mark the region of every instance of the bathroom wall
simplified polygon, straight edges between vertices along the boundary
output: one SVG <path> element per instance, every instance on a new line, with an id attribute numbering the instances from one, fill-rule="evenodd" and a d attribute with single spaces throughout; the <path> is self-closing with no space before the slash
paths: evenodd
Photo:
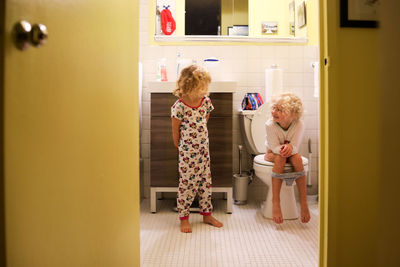
<path id="1" fill-rule="evenodd" d="M 292 19 L 289 18 L 289 1 L 277 1 L 273 0 L 253 1 L 249 0 L 249 36 L 262 36 L 261 29 L 261 23 L 265 21 L 274 21 L 278 22 L 278 34 L 281 36 L 291 36 L 289 31 L 290 29 L 289 23 Z"/>
<path id="2" fill-rule="evenodd" d="M 149 176 L 150 163 L 149 158 L 150 154 L 150 95 L 148 85 L 148 81 L 155 81 L 157 59 L 165 57 L 167 61 L 167 74 L 170 81 L 176 80 L 176 56 L 179 51 L 182 58 L 193 58 L 200 64 L 204 58 L 212 56 L 219 58 L 221 62 L 218 76 L 224 80 L 232 80 L 237 82 L 237 90 L 234 96 L 233 138 L 234 160 L 234 172 L 238 172 L 238 144 L 244 144 L 240 133 L 238 112 L 243 97 L 246 92 L 259 92 L 264 97 L 265 69 L 275 63 L 283 69 L 283 84 L 285 90 L 294 92 L 302 98 L 305 108 L 304 120 L 306 125 L 306 130 L 300 152 L 308 158 L 307 140 L 311 137 L 312 145 L 312 186 L 308 190 L 308 194 L 317 194 L 318 158 L 318 99 L 313 96 L 314 90 L 312 62 L 317 61 L 318 55 L 318 47 L 314 45 L 264 45 L 260 44 L 250 45 L 241 45 L 240 43 L 229 45 L 202 46 L 192 45 L 172 46 L 166 45 L 149 45 L 149 16 L 149 10 L 148 1 L 140 0 L 140 60 L 143 64 L 143 97 L 142 109 L 143 114 L 141 150 L 144 161 L 144 197 L 148 198 L 149 194 L 150 174 Z M 258 199 L 265 197 L 265 187 L 257 178 L 250 186 L 251 195 Z M 252 165 L 250 155 L 244 158 L 244 169 L 250 169 Z"/>

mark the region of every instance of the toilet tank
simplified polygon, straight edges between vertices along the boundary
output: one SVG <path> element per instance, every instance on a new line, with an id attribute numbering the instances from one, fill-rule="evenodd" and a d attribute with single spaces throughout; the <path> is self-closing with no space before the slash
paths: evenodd
<path id="1" fill-rule="evenodd" d="M 268 119 L 270 115 L 268 102 L 264 104 L 256 110 L 240 110 L 240 124 L 242 136 L 244 140 L 247 150 L 250 154 L 255 155 L 263 154 L 266 152 L 265 141 L 265 124 Z"/>
<path id="2" fill-rule="evenodd" d="M 251 125 L 252 119 L 256 111 L 252 110 L 240 110 L 239 112 L 240 128 L 241 134 L 247 150 L 249 154 L 255 155 L 259 154 L 256 148 L 253 140 L 251 134 Z"/>

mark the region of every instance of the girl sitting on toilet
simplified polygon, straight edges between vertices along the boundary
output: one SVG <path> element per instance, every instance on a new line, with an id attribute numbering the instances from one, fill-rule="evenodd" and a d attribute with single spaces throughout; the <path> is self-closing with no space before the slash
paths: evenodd
<path id="1" fill-rule="evenodd" d="M 267 150 L 265 156 L 266 161 L 274 162 L 273 170 L 272 181 L 272 211 L 273 221 L 278 224 L 283 223 L 283 220 L 280 203 L 280 192 L 283 180 L 279 178 L 275 178 L 284 173 L 284 166 L 288 161 L 293 167 L 295 173 L 302 175 L 295 180 L 298 187 L 300 197 L 301 213 L 301 222 L 306 223 L 310 221 L 310 215 L 307 202 L 306 187 L 306 178 L 304 172 L 301 155 L 298 152 L 304 132 L 304 124 L 301 118 L 303 111 L 303 106 L 299 97 L 292 93 L 282 93 L 272 99 L 271 119 L 266 122 L 266 144 Z"/>

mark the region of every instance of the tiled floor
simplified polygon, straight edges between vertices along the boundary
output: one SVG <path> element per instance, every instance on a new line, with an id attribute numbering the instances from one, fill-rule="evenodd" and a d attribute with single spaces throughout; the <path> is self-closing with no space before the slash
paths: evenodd
<path id="1" fill-rule="evenodd" d="M 149 212 L 149 200 L 143 200 L 141 204 L 141 266 L 179 267 L 212 267 L 227 266 L 231 267 L 256 266 L 318 266 L 318 203 L 310 203 L 311 219 L 308 224 L 303 224 L 298 220 L 286 220 L 282 226 L 277 226 L 270 220 L 263 217 L 259 210 L 260 203 L 250 203 L 246 205 L 238 206 L 234 205 L 232 214 L 225 214 L 225 201 L 221 200 L 214 201 L 214 216 L 224 223 L 224 227 L 216 228 L 202 223 L 202 217 L 197 213 L 192 213 L 190 219 L 193 230 L 191 234 L 180 233 L 177 212 L 172 211 L 175 200 L 159 200 L 157 204 L 157 213 L 153 214 Z"/>

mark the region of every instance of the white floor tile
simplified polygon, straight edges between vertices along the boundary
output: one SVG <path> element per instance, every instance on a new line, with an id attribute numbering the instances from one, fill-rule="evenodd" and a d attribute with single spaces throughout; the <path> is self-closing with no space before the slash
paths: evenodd
<path id="1" fill-rule="evenodd" d="M 188 234 L 181 233 L 179 229 L 179 220 L 176 213 L 172 210 L 175 200 L 168 199 L 157 202 L 157 213 L 153 214 L 149 212 L 149 200 L 143 200 L 141 204 L 141 266 L 156 267 L 189 267 L 250 266 L 318 266 L 318 203 L 310 203 L 311 221 L 307 224 L 303 224 L 298 220 L 286 220 L 281 226 L 277 226 L 270 220 L 264 218 L 260 212 L 260 203 L 250 203 L 246 205 L 238 206 L 234 205 L 232 214 L 225 214 L 225 201 L 216 199 L 213 203 L 214 207 L 213 215 L 225 225 L 221 228 L 215 228 L 202 222 L 202 216 L 197 213 L 192 213 L 189 218 L 194 233 Z"/>

